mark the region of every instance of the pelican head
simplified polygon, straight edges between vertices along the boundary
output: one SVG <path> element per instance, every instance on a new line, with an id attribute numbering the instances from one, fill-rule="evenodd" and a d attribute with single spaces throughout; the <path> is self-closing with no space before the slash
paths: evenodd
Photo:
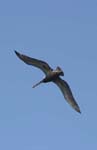
<path id="1" fill-rule="evenodd" d="M 63 75 L 64 77 L 64 73 L 62 69 L 58 66 L 57 65 L 56 71 L 58 71 L 62 77 Z"/>

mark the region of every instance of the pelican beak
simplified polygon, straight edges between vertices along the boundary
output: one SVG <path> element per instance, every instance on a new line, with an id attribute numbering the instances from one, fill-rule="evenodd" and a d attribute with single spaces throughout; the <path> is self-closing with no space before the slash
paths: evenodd
<path id="1" fill-rule="evenodd" d="M 34 88 L 44 82 L 43 81 L 42 79 L 41 81 L 36 84 L 31 87 Z"/>

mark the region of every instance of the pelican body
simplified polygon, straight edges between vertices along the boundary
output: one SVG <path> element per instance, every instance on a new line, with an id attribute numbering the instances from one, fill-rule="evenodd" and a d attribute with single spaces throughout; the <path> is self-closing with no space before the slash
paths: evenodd
<path id="1" fill-rule="evenodd" d="M 75 100 L 71 90 L 67 82 L 60 78 L 60 76 L 64 76 L 64 72 L 63 71 L 59 66 L 54 70 L 45 62 L 44 61 L 33 58 L 30 57 L 19 53 L 20 52 L 15 51 L 15 52 L 18 57 L 19 58 L 27 64 L 30 65 L 34 66 L 42 70 L 45 74 L 46 75 L 45 78 L 44 78 L 39 82 L 32 87 L 34 88 L 40 84 L 43 83 L 52 82 L 56 84 L 60 89 L 63 94 L 63 95 L 66 100 L 77 112 L 81 113 L 80 109 L 76 101 Z"/>
<path id="2" fill-rule="evenodd" d="M 46 77 L 32 87 L 34 88 L 40 84 L 43 83 L 52 82 L 53 80 L 53 82 L 60 76 L 64 76 L 64 74 L 61 68 L 59 67 L 57 67 L 56 70 L 53 70 L 46 75 Z"/>

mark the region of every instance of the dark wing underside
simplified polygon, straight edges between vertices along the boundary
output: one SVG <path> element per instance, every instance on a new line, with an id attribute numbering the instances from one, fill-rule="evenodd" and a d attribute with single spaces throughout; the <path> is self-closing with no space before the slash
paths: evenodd
<path id="1" fill-rule="evenodd" d="M 70 88 L 66 81 L 65 81 L 58 77 L 54 82 L 56 85 L 57 83 L 57 85 L 60 89 L 62 92 L 64 96 L 64 97 L 69 104 L 78 112 L 81 113 L 80 109 L 74 98 Z"/>
<path id="2" fill-rule="evenodd" d="M 23 61 L 27 64 L 30 65 L 34 66 L 40 69 L 47 75 L 49 71 L 52 71 L 52 69 L 46 62 L 33 58 L 27 56 L 19 53 L 16 51 L 15 50 L 16 55 Z"/>

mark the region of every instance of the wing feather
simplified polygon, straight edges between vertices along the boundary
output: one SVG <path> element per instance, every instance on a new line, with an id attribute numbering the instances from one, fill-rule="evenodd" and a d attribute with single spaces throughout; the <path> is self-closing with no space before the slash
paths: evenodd
<path id="1" fill-rule="evenodd" d="M 60 89 L 62 92 L 64 96 L 64 97 L 69 104 L 78 112 L 81 113 L 80 109 L 77 103 L 74 98 L 71 90 L 67 82 L 58 77 L 54 82 Z"/>
<path id="2" fill-rule="evenodd" d="M 18 53 L 20 52 L 15 51 L 15 54 L 23 61 L 27 64 L 30 65 L 34 66 L 40 69 L 47 75 L 49 71 L 52 71 L 53 70 L 46 62 L 33 58 L 27 56 L 23 54 Z"/>

